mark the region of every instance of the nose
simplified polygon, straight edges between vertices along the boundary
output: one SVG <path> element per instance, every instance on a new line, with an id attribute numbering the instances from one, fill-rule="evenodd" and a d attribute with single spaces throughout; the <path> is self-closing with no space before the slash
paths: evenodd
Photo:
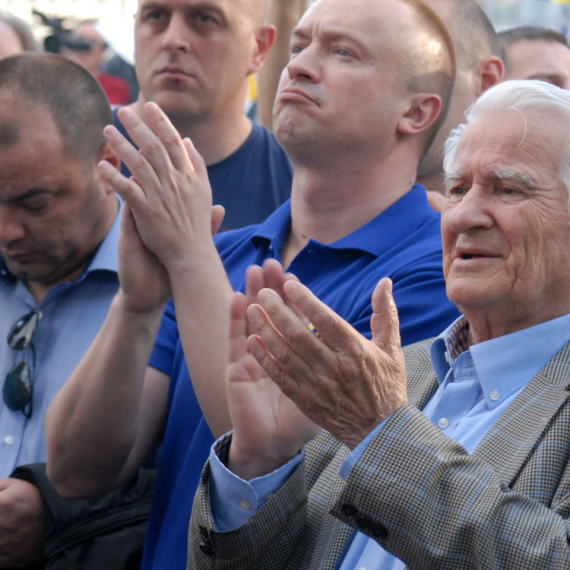
<path id="1" fill-rule="evenodd" d="M 291 80 L 318 82 L 319 72 L 319 56 L 314 46 L 307 46 L 292 58 L 287 65 L 287 72 Z"/>
<path id="2" fill-rule="evenodd" d="M 20 221 L 17 213 L 13 211 L 13 209 L 6 205 L 0 204 L 0 247 L 4 247 L 12 243 L 25 237 L 25 227 Z"/>
<path id="3" fill-rule="evenodd" d="M 190 49 L 190 31 L 182 15 L 174 14 L 171 17 L 162 39 L 162 47 L 167 50 L 188 52 Z"/>
<path id="4" fill-rule="evenodd" d="M 454 233 L 459 234 L 478 229 L 489 229 L 494 225 L 493 210 L 494 195 L 481 186 L 473 185 L 462 197 L 448 198 L 442 212 L 442 226 L 448 226 Z"/>

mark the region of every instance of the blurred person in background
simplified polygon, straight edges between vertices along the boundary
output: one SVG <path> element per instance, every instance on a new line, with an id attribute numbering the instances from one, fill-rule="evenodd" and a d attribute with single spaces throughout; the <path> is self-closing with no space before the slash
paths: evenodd
<path id="1" fill-rule="evenodd" d="M 125 105 L 131 102 L 130 88 L 126 80 L 121 77 L 102 72 L 101 68 L 104 62 L 106 50 L 108 46 L 104 38 L 98 31 L 94 20 L 87 20 L 78 24 L 70 35 L 71 43 L 61 46 L 60 53 L 64 56 L 82 65 L 96 77 L 103 88 L 111 105 Z"/>
<path id="2" fill-rule="evenodd" d="M 38 51 L 38 45 L 28 24 L 19 18 L 10 14 L 0 11 L 0 59 L 25 52 L 34 52 Z"/>
<path id="3" fill-rule="evenodd" d="M 562 34 L 551 29 L 532 26 L 523 26 L 502 31 L 499 35 L 502 46 L 506 71 L 504 79 L 536 79 L 548 82 L 564 89 L 570 89 L 570 51 L 566 37 Z"/>

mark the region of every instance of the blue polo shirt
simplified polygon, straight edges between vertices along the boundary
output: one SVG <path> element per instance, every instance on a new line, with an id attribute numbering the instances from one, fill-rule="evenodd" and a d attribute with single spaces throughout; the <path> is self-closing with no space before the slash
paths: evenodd
<path id="1" fill-rule="evenodd" d="M 0 396 L 0 478 L 6 477 L 19 465 L 43 462 L 47 460 L 46 440 L 44 430 L 44 418 L 48 407 L 90 346 L 101 327 L 111 303 L 119 288 L 117 271 L 118 265 L 118 245 L 121 218 L 120 211 L 111 229 L 97 250 L 87 268 L 76 280 L 53 286 L 39 304 L 24 283 L 10 274 L 0 257 L 0 373 L 3 382 L 9 369 L 18 361 L 24 359 L 31 363 L 31 349 L 20 352 L 11 349 L 6 341 L 10 330 L 16 321 L 33 309 L 39 310 L 42 314 L 32 338 L 36 355 L 33 398 L 33 414 L 28 420 L 21 411 L 11 411 Z"/>
<path id="2" fill-rule="evenodd" d="M 250 134 L 242 146 L 226 159 L 207 167 L 208 175 L 212 190 L 214 204 L 222 204 L 226 212 L 221 230 L 235 229 L 262 222 L 279 206 L 290 198 L 293 173 L 291 163 L 271 132 L 259 125 L 254 123 Z M 117 108 L 114 112 L 114 126 L 132 143 L 131 139 L 117 116 Z M 132 174 L 123 162 L 120 170 L 127 178 Z"/>
<path id="3" fill-rule="evenodd" d="M 324 244 L 311 240 L 297 256 L 288 268 L 323 301 L 364 335 L 370 338 L 371 295 L 379 280 L 387 276 L 392 279 L 394 296 L 399 312 L 403 344 L 408 344 L 437 335 L 459 316 L 459 312 L 446 297 L 442 266 L 440 217 L 428 204 L 425 189 L 415 185 L 412 190 L 379 216 L 353 233 L 331 244 Z M 177 327 L 172 302 L 166 310 L 150 364 L 170 376 L 170 412 L 161 454 L 157 484 L 146 540 L 143 568 L 184 570 L 187 562 L 187 530 L 193 499 L 203 467 L 214 439 L 201 413 L 189 376 Z M 216 244 L 234 290 L 244 291 L 246 268 L 253 264 L 261 265 L 265 259 L 272 258 L 279 260 L 291 222 L 290 201 L 278 208 L 263 224 L 220 234 L 216 238 Z"/>

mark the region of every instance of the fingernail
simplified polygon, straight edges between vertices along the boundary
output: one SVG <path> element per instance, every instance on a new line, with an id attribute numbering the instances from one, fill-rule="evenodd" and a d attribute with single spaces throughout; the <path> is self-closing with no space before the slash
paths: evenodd
<path id="1" fill-rule="evenodd" d="M 261 311 L 259 307 L 255 305 L 250 305 L 247 310 L 247 316 L 249 321 L 251 322 L 255 322 L 259 317 L 261 313 Z"/>

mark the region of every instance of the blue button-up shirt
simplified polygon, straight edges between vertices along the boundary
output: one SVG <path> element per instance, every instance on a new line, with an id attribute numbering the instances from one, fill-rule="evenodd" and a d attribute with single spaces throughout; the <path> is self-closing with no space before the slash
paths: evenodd
<path id="1" fill-rule="evenodd" d="M 526 385 L 570 339 L 570 314 L 521 331 L 467 347 L 467 324 L 462 317 L 445 330 L 431 345 L 431 357 L 440 385 L 423 411 L 441 430 L 471 453 Z M 229 530 L 245 523 L 285 481 L 301 460 L 302 454 L 272 474 L 247 482 L 238 478 L 222 465 L 212 448 L 210 458 L 212 467 L 211 502 L 218 530 Z M 356 533 L 344 556 L 339 570 L 402 570 L 405 564 L 381 548 L 375 541 L 360 533 Z M 340 475 L 346 480 L 352 468 L 361 457 L 369 443 L 384 426 L 384 421 L 348 457 L 341 468 Z"/>
<path id="2" fill-rule="evenodd" d="M 38 323 L 32 340 L 36 354 L 32 417 L 28 420 L 21 411 L 11 411 L 0 398 L 0 478 L 6 477 L 19 465 L 46 461 L 47 455 L 44 427 L 44 417 L 50 403 L 71 374 L 93 341 L 105 318 L 112 300 L 118 290 L 118 246 L 121 212 L 82 275 L 72 282 L 58 284 L 51 289 L 39 305 L 24 283 L 10 275 L 0 258 L 0 375 L 3 383 L 9 369 L 22 358 L 32 364 L 31 348 L 21 352 L 11 349 L 6 341 L 10 330 L 16 321 L 33 309 L 41 311 L 42 317 Z"/>

